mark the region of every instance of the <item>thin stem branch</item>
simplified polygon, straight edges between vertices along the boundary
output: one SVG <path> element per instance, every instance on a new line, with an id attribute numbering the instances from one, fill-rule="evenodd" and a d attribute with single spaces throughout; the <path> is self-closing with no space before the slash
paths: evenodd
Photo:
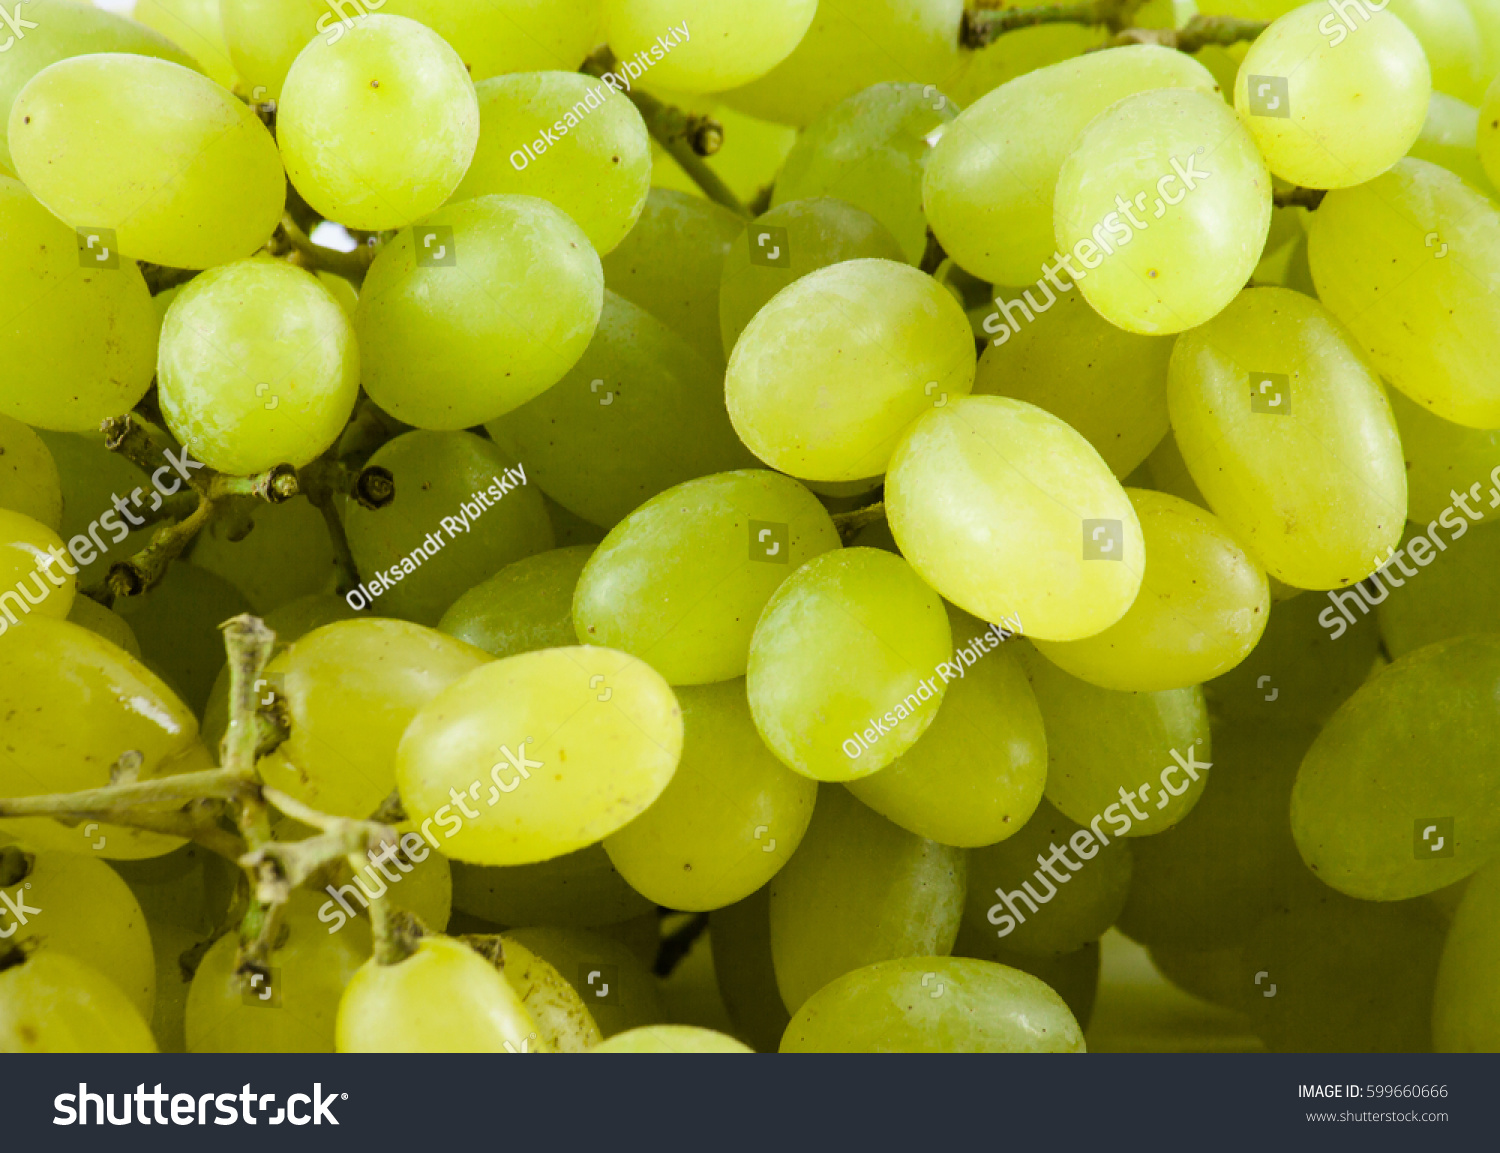
<path id="1" fill-rule="evenodd" d="M 1253 41 L 1269 26 L 1269 22 L 1249 20 L 1231 16 L 1208 16 L 1199 15 L 1192 17 L 1181 29 L 1142 28 L 1124 28 L 1099 48 L 1106 48 L 1137 44 L 1154 44 L 1192 54 L 1210 45 L 1226 46 L 1242 41 Z"/>
<path id="2" fill-rule="evenodd" d="M 981 4 L 979 9 L 965 12 L 960 32 L 960 45 L 975 50 L 985 47 L 1004 33 L 1043 24 L 1070 23 L 1105 27 L 1115 32 L 1128 27 L 1144 0 L 1087 0 L 1081 3 L 1044 5 L 1026 8 L 999 8 Z"/>
<path id="3" fill-rule="evenodd" d="M 280 228 L 299 258 L 294 262 L 311 271 L 326 271 L 345 278 L 357 285 L 362 283 L 378 250 L 376 245 L 360 244 L 353 251 L 345 253 L 315 243 L 289 212 L 284 215 Z"/>
<path id="4" fill-rule="evenodd" d="M 342 494 L 347 475 L 337 461 L 325 458 L 301 470 L 300 482 L 308 499 L 322 514 L 334 551 L 338 577 L 336 588 L 339 595 L 343 596 L 356 589 L 360 582 L 358 571 L 338 507 L 337 497 Z M 394 497 L 394 483 L 392 479 L 386 504 Z M 391 475 L 387 470 L 380 470 L 389 479 Z"/>
<path id="5" fill-rule="evenodd" d="M 839 532 L 842 542 L 846 545 L 864 528 L 872 524 L 879 523 L 887 518 L 883 501 L 859 509 L 833 514 L 832 518 Z"/>

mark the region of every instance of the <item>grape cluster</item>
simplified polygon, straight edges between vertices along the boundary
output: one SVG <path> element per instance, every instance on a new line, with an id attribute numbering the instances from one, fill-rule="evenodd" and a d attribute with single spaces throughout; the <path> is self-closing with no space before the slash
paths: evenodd
<path id="1" fill-rule="evenodd" d="M 1500 86 L 1498 0 L 1199 0 L 1012 7 L 950 0 L 135 0 L 133 18 L 76 0 L 33 0 L 0 53 L 0 795 L 0 1052 L 1083 1052 L 1140 1049 L 1500 1051 Z"/>

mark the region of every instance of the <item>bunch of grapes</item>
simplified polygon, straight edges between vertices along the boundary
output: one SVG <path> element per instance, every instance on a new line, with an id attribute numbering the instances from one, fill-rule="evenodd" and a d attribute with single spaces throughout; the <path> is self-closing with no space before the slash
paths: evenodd
<path id="1" fill-rule="evenodd" d="M 1216 0 L 1015 7 L 965 0 L 147 0 L 118 4 L 32 0 L 0 53 L 0 896 L 0 1052 L 1082 1052 L 1131 1049 L 1500 1050 L 1500 139 L 1500 6 L 1493 0 Z"/>

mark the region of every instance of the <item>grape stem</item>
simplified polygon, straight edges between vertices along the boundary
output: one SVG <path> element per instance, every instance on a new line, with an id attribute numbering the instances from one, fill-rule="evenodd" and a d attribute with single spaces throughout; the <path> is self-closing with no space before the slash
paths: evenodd
<path id="1" fill-rule="evenodd" d="M 1028 8 L 1002 8 L 997 0 L 981 0 L 976 9 L 965 11 L 960 30 L 960 45 L 975 50 L 984 48 L 1006 32 L 1045 24 L 1070 23 L 1105 27 L 1115 33 L 1128 28 L 1143 0 L 1090 0 L 1084 3 L 1048 5 Z"/>
<path id="2" fill-rule="evenodd" d="M 711 118 L 692 115 L 665 103 L 636 87 L 632 87 L 625 95 L 635 105 L 652 137 L 672 156 L 710 199 L 747 218 L 752 214 L 702 158 L 719 151 L 723 139 L 723 127 Z M 618 61 L 608 47 L 602 47 L 585 61 L 580 70 L 598 79 L 613 71 Z"/>
<path id="3" fill-rule="evenodd" d="M 878 523 L 886 519 L 885 504 L 881 501 L 865 507 L 846 512 L 833 514 L 832 518 L 841 538 L 842 543 L 846 545 L 864 528 L 872 524 Z"/>
<path id="4" fill-rule="evenodd" d="M 682 926 L 661 940 L 653 967 L 653 973 L 658 977 L 668 977 L 688 954 L 696 942 L 709 928 L 709 914 L 698 913 Z"/>
<path id="5" fill-rule="evenodd" d="M 1327 189 L 1315 189 L 1297 186 L 1283 191 L 1273 190 L 1273 206 L 1278 207 L 1302 207 L 1309 210 L 1316 210 L 1327 195 Z"/>
<path id="6" fill-rule="evenodd" d="M 377 245 L 361 244 L 350 252 L 342 252 L 315 243 L 288 212 L 281 221 L 279 232 L 291 245 L 293 252 L 291 262 L 311 272 L 324 271 L 343 277 L 357 286 L 362 284 L 370 266 L 379 250 Z"/>
<path id="7" fill-rule="evenodd" d="M 1269 22 L 1250 20 L 1229 16 L 1211 16 L 1195 15 L 1181 29 L 1133 28 L 1120 29 L 1109 41 L 1093 50 L 1136 44 L 1153 44 L 1193 54 L 1210 45 L 1226 46 L 1242 41 L 1253 41 L 1269 26 Z"/>
<path id="8" fill-rule="evenodd" d="M 301 477 L 306 497 L 321 513 L 334 550 L 338 576 L 336 590 L 341 597 L 358 588 L 360 582 L 357 567 L 337 505 L 336 496 L 362 484 L 364 473 L 356 474 L 354 486 L 349 485 L 350 470 L 346 470 L 338 461 L 326 457 L 302 470 Z M 376 488 L 376 494 L 388 492 L 386 504 L 395 498 L 393 476 L 386 470 L 379 470 L 390 483 L 388 489 Z M 384 507 L 369 504 L 362 495 L 359 502 L 367 507 Z"/>

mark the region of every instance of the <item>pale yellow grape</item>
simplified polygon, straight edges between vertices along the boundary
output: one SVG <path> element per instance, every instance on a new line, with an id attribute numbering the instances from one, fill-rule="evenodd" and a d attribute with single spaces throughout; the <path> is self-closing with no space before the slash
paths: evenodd
<path id="1" fill-rule="evenodd" d="M 1057 294 L 1045 284 L 1022 291 L 995 288 L 996 306 L 985 310 L 981 338 L 987 342 L 976 371 L 974 395 L 1004 395 L 1036 405 L 1067 422 L 1093 445 L 1117 477 L 1124 478 L 1142 462 L 1167 433 L 1166 376 L 1172 345 L 1171 338 L 1142 336 L 1122 330 L 1096 313 L 1076 290 Z"/>
<path id="2" fill-rule="evenodd" d="M 1331 193 L 1309 220 L 1309 261 L 1321 301 L 1345 324 L 1383 378 L 1443 419 L 1475 428 L 1500 428 L 1500 379 L 1493 370 L 1500 359 L 1500 208 L 1444 168 L 1409 158 L 1367 185 Z"/>
<path id="3" fill-rule="evenodd" d="M 951 630 L 940 598 L 903 559 L 877 549 L 857 548 L 829 551 L 805 564 L 779 587 L 760 616 L 751 644 L 747 683 L 751 710 L 762 737 L 778 757 L 797 772 L 817 780 L 843 781 L 875 773 L 911 747 L 933 722 L 945 690 L 936 668 L 951 655 Z"/>
<path id="4" fill-rule="evenodd" d="M 1216 95 L 1197 89 L 1161 89 L 1124 98 L 1088 126 L 1059 172 L 1053 218 L 1059 250 L 1076 258 L 1082 269 L 1067 265 L 1087 301 L 1109 321 L 1133 332 L 1156 334 L 1179 332 L 1203 323 L 1222 310 L 1242 287 L 1260 259 L 1268 232 L 1272 207 L 1270 175 L 1248 131 Z"/>
<path id="5" fill-rule="evenodd" d="M 161 33 L 174 43 L 187 50 L 209 77 L 224 87 L 232 89 L 237 78 L 225 40 L 221 19 L 221 0 L 135 0 L 132 19 Z"/>
<path id="6" fill-rule="evenodd" d="M 80 595 L 75 597 L 67 619 L 71 622 L 94 632 L 139 660 L 142 654 L 139 643 L 131 628 L 119 614 L 107 609 L 89 597 Z"/>
<path id="7" fill-rule="evenodd" d="M 151 505 L 145 494 L 152 490 L 149 474 L 106 448 L 102 434 L 55 432 L 37 429 L 57 462 L 63 493 L 63 522 L 59 534 L 68 541 L 76 563 L 80 564 L 79 584 L 85 587 L 103 581 L 111 562 L 139 551 L 150 542 L 152 526 L 127 523 L 113 502 L 118 495 L 136 521 L 145 520 L 137 512 Z M 169 490 L 182 479 L 174 474 L 161 477 L 163 487 Z M 129 509 L 138 489 L 142 504 Z M 189 508 L 192 497 L 184 494 L 183 501 Z"/>
<path id="8" fill-rule="evenodd" d="M 928 276 L 911 267 L 886 260 L 859 259 L 821 269 L 790 285 L 763 307 L 740 336 L 729 363 L 725 386 L 729 411 L 736 431 L 753 453 L 777 469 L 812 480 L 842 481 L 866 478 L 884 472 L 897 439 L 909 423 L 937 404 L 951 404 L 971 391 L 974 371 L 974 348 L 968 322 L 956 299 Z"/>
<path id="9" fill-rule="evenodd" d="M 130 410 L 149 389 L 156 359 L 158 323 L 144 279 L 134 263 L 97 271 L 83 266 L 78 253 L 78 236 L 32 197 L 19 182 L 0 176 L 0 296 L 8 302 L 0 329 L 0 414 L 40 428 L 75 431 L 96 429 L 103 420 Z"/>
<path id="10" fill-rule="evenodd" d="M 1420 42 L 1392 11 L 1358 11 L 1359 28 L 1352 35 L 1325 2 L 1303 5 L 1274 22 L 1250 47 L 1236 79 L 1235 106 L 1275 174 L 1292 183 L 1315 188 L 1341 188 L 1363 183 L 1389 168 L 1406 153 L 1421 133 L 1432 88 L 1432 77 Z"/>
<path id="11" fill-rule="evenodd" d="M 1109 37 L 1106 29 L 1081 24 L 1061 23 L 1016 29 L 998 37 L 985 47 L 965 55 L 964 67 L 956 80 L 950 80 L 946 89 L 960 106 L 966 109 L 1003 84 L 1023 75 L 1072 58 L 1080 58 L 1089 49 L 1101 45 Z M 1136 18 L 1137 25 L 1142 27 L 1142 13 L 1138 10 Z M 1201 51 L 1197 55 L 1201 63 L 1208 64 Z"/>
<path id="12" fill-rule="evenodd" d="M 683 715 L 684 741 L 681 761 L 670 783 L 649 810 L 603 841 L 611 860 L 631 886 L 659 905 L 686 911 L 704 911 L 729 905 L 755 892 L 785 864 L 801 841 L 811 817 L 819 786 L 782 765 L 764 744 L 751 718 L 743 678 L 718 684 L 676 689 Z"/>
<path id="13" fill-rule="evenodd" d="M 60 620 L 68 616 L 76 591 L 76 568 L 69 559 L 61 538 L 47 526 L 22 513 L 0 508 L 0 615 L 0 636 L 11 630 L 24 627 L 32 613 Z"/>
<path id="14" fill-rule="evenodd" d="M 1463 0 L 1474 20 L 1481 49 L 1482 69 L 1483 74 L 1490 77 L 1500 76 L 1500 6 L 1492 0 Z"/>
<path id="15" fill-rule="evenodd" d="M 194 459 L 229 476 L 253 475 L 284 463 L 300 469 L 331 446 L 347 424 L 361 385 L 359 353 L 349 316 L 316 277 L 283 261 L 260 258 L 221 266 L 191 281 L 174 302 L 163 325 L 158 361 L 159 398 L 169 428 Z"/>
<path id="16" fill-rule="evenodd" d="M 120 989 L 95 968 L 61 953 L 40 953 L 0 972 L 0 1053 L 157 1053 L 157 1045 L 144 1018 Z"/>
<path id="17" fill-rule="evenodd" d="M 709 683 L 744 676 L 757 619 L 781 583 L 811 558 L 841 547 L 837 528 L 819 500 L 793 479 L 759 469 L 703 476 L 653 497 L 613 529 L 590 558 L 579 579 L 572 613 L 580 642 L 626 651 L 646 661 L 673 685 Z"/>
<path id="18" fill-rule="evenodd" d="M 1207 70 L 1186 54 L 1152 45 L 1136 45 L 1082 55 L 1028 73 L 1000 86 L 965 110 L 945 131 L 928 162 L 924 179 L 924 203 L 928 221 L 949 255 L 969 273 L 1001 284 L 1026 285 L 1038 280 L 1057 248 L 1052 197 L 1064 162 L 1089 123 L 1123 97 L 1153 88 L 1188 88 L 1214 94 L 1217 84 Z M 1134 196 L 1137 186 L 1111 188 L 1110 195 Z"/>
<path id="19" fill-rule="evenodd" d="M 797 47 L 818 8 L 818 0 L 605 0 L 606 38 L 621 62 L 633 61 L 639 70 L 648 68 L 651 84 L 691 94 L 734 88 L 760 78 L 785 59 Z"/>
<path id="20" fill-rule="evenodd" d="M 1433 91 L 1421 133 L 1407 155 L 1440 165 L 1460 176 L 1473 187 L 1492 197 L 1494 186 L 1484 171 L 1477 148 L 1479 128 L 1479 111 L 1475 106 L 1440 92 Z"/>
<path id="21" fill-rule="evenodd" d="M 596 845 L 533 865 L 503 868 L 474 866 L 454 861 L 452 866 L 455 908 L 495 924 L 518 925 L 546 923 L 563 926 L 614 925 L 653 913 L 655 907 L 626 883 L 615 868 L 601 845 Z"/>
<path id="22" fill-rule="evenodd" d="M 633 922 L 648 928 L 651 949 L 645 955 L 627 945 L 621 935 L 606 936 L 606 930 L 592 931 L 578 928 L 536 927 L 510 930 L 503 935 L 504 947 L 516 942 L 551 965 L 566 980 L 570 982 L 606 1038 L 632 1028 L 664 1022 L 669 1018 L 659 990 L 659 982 L 649 967 L 655 955 L 657 914 Z"/>
<path id="23" fill-rule="evenodd" d="M 687 1025 L 659 1025 L 641 1027 L 621 1033 L 593 1047 L 593 1053 L 682 1053 L 705 1054 L 750 1053 L 754 1051 L 728 1035 L 705 1028 Z"/>
<path id="24" fill-rule="evenodd" d="M 337 18 L 323 0 L 220 0 L 222 29 L 230 58 L 242 81 L 245 95 L 257 103 L 267 103 L 278 99 L 287 74 L 302 49 L 320 32 L 330 33 Z"/>
<path id="25" fill-rule="evenodd" d="M 8 509 L 28 516 L 55 532 L 60 531 L 63 501 L 58 467 L 45 443 L 29 426 L 0 413 L 0 509 Z"/>
<path id="26" fill-rule="evenodd" d="M 282 213 L 286 187 L 274 140 L 254 112 L 208 78 L 167 61 L 121 53 L 72 58 L 49 67 L 26 86 L 11 109 L 10 146 L 18 176 L 47 208 L 75 229 L 113 229 L 120 256 L 183 268 L 202 269 L 252 254 L 269 238 Z"/>
<path id="27" fill-rule="evenodd" d="M 360 230 L 400 228 L 433 212 L 451 196 L 472 160 L 479 136 L 479 108 L 472 83 L 461 59 L 444 40 L 425 26 L 400 16 L 372 15 L 362 18 L 337 39 L 316 38 L 304 48 L 285 79 L 278 114 L 278 137 L 289 178 L 309 204 L 326 217 Z"/>
<path id="28" fill-rule="evenodd" d="M 1046 737 L 1042 717 L 1013 647 L 998 639 L 1001 632 L 946 604 L 956 652 L 949 663 L 964 668 L 963 676 L 951 679 L 935 721 L 914 746 L 878 773 L 848 782 L 847 789 L 866 805 L 906 830 L 944 844 L 971 847 L 987 845 L 1009 838 L 1026 823 L 1042 798 L 1047 769 Z"/>
<path id="29" fill-rule="evenodd" d="M 1479 111 L 1476 146 L 1481 164 L 1492 185 L 1500 188 L 1500 73 L 1486 93 Z"/>
<path id="30" fill-rule="evenodd" d="M 258 615 L 264 616 L 290 604 L 331 592 L 337 577 L 337 560 L 323 515 L 309 500 L 293 500 L 274 505 L 262 502 L 250 509 L 253 526 L 250 535 L 236 542 L 229 537 L 244 527 L 226 520 L 213 520 L 199 535 L 193 549 L 192 564 L 216 574 L 241 591 Z M 343 599 L 335 599 L 346 617 L 355 613 Z M 278 639 L 291 640 L 278 629 Z"/>
<path id="31" fill-rule="evenodd" d="M 438 823 L 444 855 L 477 864 L 516 865 L 546 860 L 583 847 L 619 829 L 655 801 L 676 771 L 683 740 L 682 714 L 670 687 L 653 669 L 630 656 L 604 648 L 574 647 L 527 653 L 491 663 L 461 679 L 424 706 L 407 729 L 397 753 L 397 782 L 409 817 L 423 826 Z"/>
<path id="32" fill-rule="evenodd" d="M 534 196 L 554 204 L 579 225 L 601 256 L 617 247 L 639 218 L 649 192 L 651 171 L 650 139 L 640 114 L 627 97 L 593 78 L 572 72 L 535 72 L 496 77 L 477 85 L 481 131 L 474 160 L 452 197 L 457 201 L 495 193 Z"/>
<path id="33" fill-rule="evenodd" d="M 1433 88 L 1466 101 L 1478 101 L 1492 73 L 1486 69 L 1486 50 L 1474 12 L 1466 0 L 1391 0 L 1387 12 L 1399 18 L 1419 42 L 1431 71 Z M 1357 15 L 1354 20 L 1362 36 L 1366 30 Z M 1381 80 L 1389 80 L 1388 72 Z"/>
<path id="34" fill-rule="evenodd" d="M 797 1011 L 781 1043 L 782 1053 L 1084 1053 L 1084 1034 L 1062 998 L 1040 979 L 1008 966 L 967 958 L 917 957 L 882 962 L 851 972 L 823 988 Z"/>
<path id="35" fill-rule="evenodd" d="M 1134 692 L 1186 688 L 1220 675 L 1239 664 L 1258 643 L 1269 618 L 1270 594 L 1264 569 L 1244 551 L 1217 517 L 1175 496 L 1141 489 L 1126 489 L 1142 528 L 1146 561 L 1141 590 L 1132 607 L 1118 623 L 1091 638 L 1059 643 L 1037 640 L 1036 647 L 1047 658 L 1075 676 L 1104 688 Z"/>
<path id="36" fill-rule="evenodd" d="M 397 418 L 422 428 L 452 430 L 471 427 L 516 409 L 557 383 L 585 353 L 601 314 L 604 282 L 598 258 L 583 232 L 559 209 L 537 198 L 496 195 L 447 206 L 382 248 L 364 283 L 355 318 L 366 388 L 377 403 Z"/>
<path id="37" fill-rule="evenodd" d="M 552 1052 L 585 1052 L 601 1040 L 600 1029 L 576 989 L 555 967 L 514 939 L 506 937 L 501 944 L 501 957 L 497 963 L 505 980 L 517 994 L 524 1008 L 536 1024 L 539 1040 Z M 527 1051 L 535 1051 L 534 1045 Z"/>
<path id="38" fill-rule="evenodd" d="M 1442 419 L 1394 389 L 1387 393 L 1398 428 L 1405 460 L 1408 489 L 1408 519 L 1418 526 L 1430 526 L 1455 503 L 1455 494 L 1462 495 L 1476 482 L 1493 476 L 1493 470 L 1500 465 L 1500 429 L 1472 429 Z"/>
<path id="39" fill-rule="evenodd" d="M 490 962 L 458 940 L 441 937 L 423 937 L 411 955 L 388 965 L 373 957 L 351 978 L 340 1003 L 336 1031 L 337 1051 L 344 1053 L 490 1053 L 547 1051 L 537 1036 L 537 1027 L 516 992 Z"/>
<path id="40" fill-rule="evenodd" d="M 500 658 L 551 647 L 564 647 L 577 641 L 571 609 L 578 579 L 595 546 L 576 545 L 537 554 L 509 565 L 459 598 L 444 614 L 438 629 Z"/>
<path id="41" fill-rule="evenodd" d="M 1275 578 L 1298 588 L 1337 589 L 1367 576 L 1399 539 L 1406 516 L 1406 474 L 1394 418 L 1371 367 L 1328 311 L 1312 299 L 1281 287 L 1249 289 L 1213 321 L 1180 338 L 1174 350 L 1169 381 L 1169 401 L 1176 439 L 1192 476 L 1225 526 Z"/>
<path id="42" fill-rule="evenodd" d="M 983 396 L 957 400 L 930 412 L 908 430 L 894 454 L 887 480 L 886 505 L 891 530 L 904 556 L 927 582 L 959 607 L 986 620 L 1019 619 L 1024 634 L 1050 640 L 1077 640 L 1103 631 L 1127 613 L 1140 587 L 1145 560 L 1140 525 L 1128 497 L 1097 452 L 1065 422 L 1027 403 L 1002 397 Z"/>
<path id="43" fill-rule="evenodd" d="M 1440 1052 L 1494 1052 L 1500 1049 L 1500 933 L 1500 862 L 1478 872 L 1465 893 L 1444 946 L 1434 997 L 1433 1048 Z"/>

